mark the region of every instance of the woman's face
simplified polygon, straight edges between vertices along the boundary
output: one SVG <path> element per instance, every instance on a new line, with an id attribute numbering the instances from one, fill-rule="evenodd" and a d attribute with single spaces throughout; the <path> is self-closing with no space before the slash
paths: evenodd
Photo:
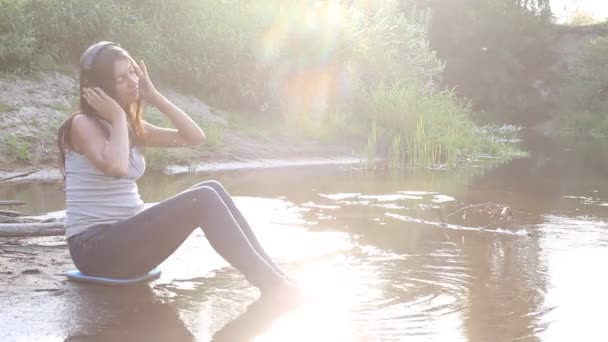
<path id="1" fill-rule="evenodd" d="M 139 79 L 132 63 L 129 59 L 121 59 L 115 62 L 114 79 L 116 95 L 119 103 L 122 107 L 126 107 L 139 99 L 139 91 L 138 87 L 139 83 Z"/>

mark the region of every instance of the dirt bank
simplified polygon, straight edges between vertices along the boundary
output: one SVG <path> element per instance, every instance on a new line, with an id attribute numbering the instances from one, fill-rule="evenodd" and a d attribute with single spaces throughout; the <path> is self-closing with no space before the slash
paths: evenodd
<path id="1" fill-rule="evenodd" d="M 56 72 L 48 72 L 24 77 L 18 77 L 11 75 L 0 75 L 0 173 L 0 178 L 28 170 L 44 170 L 48 174 L 41 177 L 57 177 L 57 163 L 56 130 L 61 123 L 78 105 L 78 89 L 76 80 L 70 76 Z M 344 145 L 326 144 L 288 134 L 278 125 L 252 126 L 256 121 L 241 113 L 239 118 L 231 120 L 230 113 L 212 107 L 194 96 L 182 94 L 168 88 L 160 86 L 162 92 L 171 100 L 183 109 L 204 128 L 208 137 L 206 143 L 195 148 L 177 149 L 151 149 L 146 153 L 150 168 L 163 169 L 170 165 L 174 171 L 176 166 L 199 168 L 208 163 L 222 163 L 249 162 L 263 160 L 286 160 L 348 156 L 353 155 L 353 148 Z M 168 124 L 165 118 L 153 108 L 146 108 L 145 118 L 151 122 L 162 125 Z"/>

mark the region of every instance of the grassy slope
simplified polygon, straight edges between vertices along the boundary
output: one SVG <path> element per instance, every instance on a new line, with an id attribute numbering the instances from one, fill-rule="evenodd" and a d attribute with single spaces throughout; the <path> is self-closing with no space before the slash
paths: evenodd
<path id="1" fill-rule="evenodd" d="M 77 83 L 72 77 L 56 72 L 47 72 L 24 77 L 5 74 L 0 77 L 0 163 L 0 168 L 11 170 L 35 167 L 55 167 L 57 154 L 56 141 L 57 126 L 77 107 Z M 344 147 L 330 146 L 288 133 L 278 124 L 261 124 L 255 120 L 248 120 L 245 114 L 234 115 L 214 109 L 195 97 L 178 93 L 170 89 L 165 89 L 164 94 L 191 115 L 205 130 L 207 137 L 206 143 L 193 148 L 171 149 L 152 149 L 147 151 L 149 167 L 158 169 L 170 163 L 187 164 L 208 160 L 219 161 L 228 161 L 267 158 L 282 158 L 347 155 L 348 149 Z M 155 124 L 166 126 L 170 124 L 155 108 L 147 108 L 145 112 L 146 119 Z"/>

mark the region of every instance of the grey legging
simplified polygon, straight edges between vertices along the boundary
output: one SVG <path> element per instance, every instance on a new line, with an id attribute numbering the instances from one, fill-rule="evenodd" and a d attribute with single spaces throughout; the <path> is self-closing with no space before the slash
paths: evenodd
<path id="1" fill-rule="evenodd" d="M 262 248 L 249 225 L 229 195 L 218 181 L 207 181 L 198 184 L 187 190 L 161 202 L 143 211 L 132 217 L 113 224 L 95 226 L 68 239 L 70 253 L 77 268 L 87 275 L 120 278 L 126 278 L 145 274 L 170 256 L 196 228 L 200 227 L 213 248 L 234 267 L 243 274 L 250 283 L 263 290 L 278 285 L 287 278 Z"/>

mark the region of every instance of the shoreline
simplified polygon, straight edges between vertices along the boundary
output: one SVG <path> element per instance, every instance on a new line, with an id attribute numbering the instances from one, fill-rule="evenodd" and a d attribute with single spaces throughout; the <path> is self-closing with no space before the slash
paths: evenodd
<path id="1" fill-rule="evenodd" d="M 354 165 L 363 163 L 362 159 L 350 156 L 336 156 L 332 157 L 314 157 L 295 159 L 273 158 L 267 158 L 249 159 L 241 161 L 223 161 L 208 163 L 202 162 L 193 166 L 175 165 L 169 165 L 159 172 L 168 176 L 183 174 L 194 174 L 198 173 L 230 171 L 252 169 L 288 168 L 292 167 L 315 166 L 348 165 Z M 26 176 L 9 179 L 1 183 L 11 183 L 37 181 L 60 181 L 62 176 L 58 168 L 45 167 Z M 36 170 L 34 167 L 29 169 L 5 170 L 0 170 L 0 180 Z"/>

